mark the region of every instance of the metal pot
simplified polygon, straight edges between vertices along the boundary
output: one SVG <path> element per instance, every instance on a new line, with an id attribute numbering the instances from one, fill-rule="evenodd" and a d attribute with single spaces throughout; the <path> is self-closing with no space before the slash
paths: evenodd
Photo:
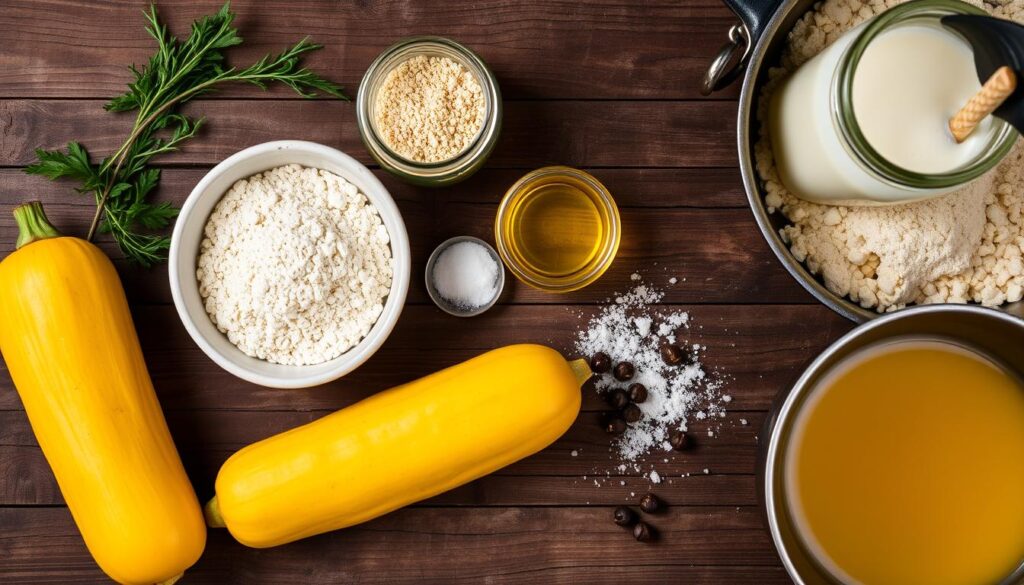
<path id="1" fill-rule="evenodd" d="M 934 305 L 911 308 L 884 316 L 856 328 L 834 343 L 812 362 L 789 392 L 780 395 L 768 417 L 761 435 L 763 444 L 759 465 L 758 488 L 774 544 L 787 571 L 795 583 L 802 585 L 835 584 L 834 580 L 826 574 L 804 549 L 794 530 L 783 494 L 784 456 L 796 415 L 821 377 L 843 359 L 860 349 L 880 341 L 908 335 L 944 337 L 962 342 L 983 352 L 1020 374 L 1024 374 L 1024 352 L 1019 351 L 1024 344 L 1024 321 L 996 310 L 964 305 Z M 1024 564 L 1001 584 L 1019 584 L 1024 582 Z"/>
<path id="2" fill-rule="evenodd" d="M 723 0 L 742 20 L 728 31 L 729 40 L 714 59 L 705 77 L 702 92 L 706 95 L 724 87 L 743 74 L 737 121 L 738 152 L 741 174 L 748 200 L 760 230 L 771 248 L 788 272 L 809 292 L 822 303 L 854 322 L 864 322 L 879 316 L 877 312 L 861 307 L 847 298 L 838 296 L 827 289 L 819 278 L 809 272 L 805 266 L 793 256 L 779 234 L 779 230 L 790 222 L 780 214 L 769 214 L 764 203 L 764 196 L 754 162 L 753 148 L 758 136 L 758 121 L 756 117 L 756 105 L 769 69 L 777 63 L 788 34 L 797 20 L 815 4 L 816 0 Z M 1005 312 L 1024 317 L 1024 301 L 1000 307 Z"/>

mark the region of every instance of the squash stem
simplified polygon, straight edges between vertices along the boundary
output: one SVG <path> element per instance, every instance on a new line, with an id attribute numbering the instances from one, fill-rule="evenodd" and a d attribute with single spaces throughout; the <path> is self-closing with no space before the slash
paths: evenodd
<path id="1" fill-rule="evenodd" d="M 61 235 L 50 223 L 46 217 L 41 201 L 32 201 L 16 207 L 13 212 L 19 232 L 16 244 L 16 250 L 36 241 L 57 237 Z"/>
<path id="2" fill-rule="evenodd" d="M 578 385 L 581 386 L 593 375 L 592 371 L 588 363 L 585 359 L 578 359 L 568 362 L 568 363 L 576 378 Z"/>
<path id="3" fill-rule="evenodd" d="M 226 525 L 220 511 L 218 499 L 215 495 L 204 507 L 204 516 L 208 526 L 214 528 L 224 528 Z"/>
<path id="4" fill-rule="evenodd" d="M 173 577 L 158 584 L 159 585 L 173 585 L 179 581 L 184 575 L 184 573 L 181 573 Z"/>

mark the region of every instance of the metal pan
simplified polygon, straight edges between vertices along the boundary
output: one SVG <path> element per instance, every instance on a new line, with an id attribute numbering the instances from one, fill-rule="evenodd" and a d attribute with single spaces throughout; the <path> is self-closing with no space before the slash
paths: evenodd
<path id="1" fill-rule="evenodd" d="M 737 119 L 737 145 L 743 183 L 751 209 L 762 234 L 777 257 L 790 274 L 809 292 L 822 303 L 852 321 L 864 322 L 879 316 L 877 312 L 861 307 L 857 304 L 828 290 L 819 278 L 808 271 L 806 267 L 793 256 L 779 234 L 779 230 L 790 222 L 780 214 L 769 214 L 764 203 L 764 196 L 754 162 L 753 148 L 758 136 L 758 122 L 756 118 L 756 104 L 770 67 L 777 63 L 788 34 L 797 20 L 813 6 L 816 0 L 723 0 L 741 20 L 728 31 L 729 40 L 712 62 L 704 81 L 703 92 L 707 94 L 724 87 L 742 75 L 743 79 Z M 1024 318 L 1024 301 L 999 308 L 1008 313 Z"/>

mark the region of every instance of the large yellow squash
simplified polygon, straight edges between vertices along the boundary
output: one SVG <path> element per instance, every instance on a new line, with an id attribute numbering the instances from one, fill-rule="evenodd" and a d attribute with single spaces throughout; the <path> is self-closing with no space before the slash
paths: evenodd
<path id="1" fill-rule="evenodd" d="M 569 363 L 557 351 L 540 345 L 516 345 L 498 349 L 421 379 L 378 394 L 314 422 L 255 443 L 234 454 L 221 468 L 216 481 L 216 496 L 207 506 L 207 521 L 214 526 L 225 526 L 238 541 L 252 547 L 269 547 L 363 522 L 411 503 L 428 498 L 485 475 L 543 449 L 563 434 L 577 417 L 581 401 L 580 385 L 591 375 L 584 359 Z"/>
<path id="2" fill-rule="evenodd" d="M 47 222 L 39 204 L 28 204 L 15 211 L 22 234 L 18 249 L 0 263 L 0 350 L 23 403 L 36 438 L 53 471 L 68 506 L 94 559 L 111 578 L 123 584 L 142 585 L 172 581 L 197 560 L 204 549 L 206 533 L 198 501 L 174 446 L 145 365 L 122 287 L 112 263 L 98 248 L 81 239 L 59 236 Z"/>

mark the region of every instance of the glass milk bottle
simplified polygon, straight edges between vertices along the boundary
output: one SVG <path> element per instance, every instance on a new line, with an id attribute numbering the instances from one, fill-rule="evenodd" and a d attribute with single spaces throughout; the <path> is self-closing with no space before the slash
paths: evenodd
<path id="1" fill-rule="evenodd" d="M 840 205 L 877 205 L 917 200 L 948 193 L 989 171 L 1009 152 L 1018 133 L 1004 120 L 988 116 L 963 143 L 957 144 L 948 129 L 948 121 L 981 87 L 975 71 L 972 48 L 962 36 L 940 24 L 941 17 L 951 14 L 986 14 L 979 9 L 956 0 L 918 0 L 897 6 L 851 30 L 784 80 L 772 98 L 769 111 L 769 131 L 781 180 L 795 196 L 815 202 Z"/>

